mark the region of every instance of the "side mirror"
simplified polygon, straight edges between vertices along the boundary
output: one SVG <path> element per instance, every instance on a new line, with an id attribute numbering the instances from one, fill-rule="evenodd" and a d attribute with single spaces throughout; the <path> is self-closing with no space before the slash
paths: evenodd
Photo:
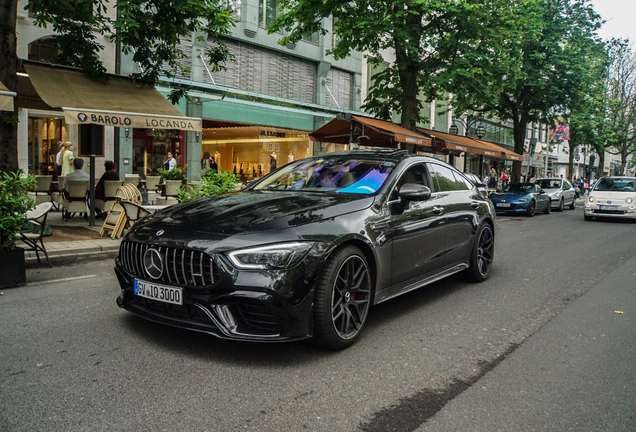
<path id="1" fill-rule="evenodd" d="M 482 183 L 474 183 L 475 186 L 479 188 L 480 187 L 484 187 L 484 188 L 488 186 Z"/>
<path id="2" fill-rule="evenodd" d="M 546 194 L 545 190 L 541 190 L 540 193 L 541 195 Z"/>
<path id="3" fill-rule="evenodd" d="M 421 185 L 417 184 L 407 183 L 400 188 L 399 192 L 399 196 L 402 200 L 409 201 L 425 201 L 431 198 L 431 190 L 426 186 Z"/>

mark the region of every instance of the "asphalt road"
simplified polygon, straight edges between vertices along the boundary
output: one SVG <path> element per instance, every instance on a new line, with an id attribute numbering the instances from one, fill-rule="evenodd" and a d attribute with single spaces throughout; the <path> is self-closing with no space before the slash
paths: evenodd
<path id="1" fill-rule="evenodd" d="M 341 352 L 326 352 L 307 343 L 267 344 L 237 343 L 150 323 L 115 307 L 118 290 L 111 260 L 83 263 L 62 268 L 29 270 L 29 286 L 4 290 L 0 304 L 0 431 L 93 431 L 97 430 L 156 431 L 353 431 L 636 430 L 636 363 L 634 278 L 636 271 L 636 224 L 618 222 L 584 222 L 581 209 L 532 217 L 499 217 L 495 267 L 488 281 L 474 285 L 453 277 L 372 308 L 364 334 L 354 346 Z"/>

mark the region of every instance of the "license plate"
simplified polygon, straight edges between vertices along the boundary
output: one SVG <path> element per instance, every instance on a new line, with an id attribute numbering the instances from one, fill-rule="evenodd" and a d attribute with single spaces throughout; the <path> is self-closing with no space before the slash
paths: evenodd
<path id="1" fill-rule="evenodd" d="M 496 203 L 496 206 L 499 207 L 509 207 L 512 205 L 509 203 Z"/>
<path id="2" fill-rule="evenodd" d="M 618 210 L 618 206 L 599 206 L 599 209 L 602 210 L 606 210 L 613 211 Z"/>
<path id="3" fill-rule="evenodd" d="M 164 286 L 142 281 L 135 279 L 134 284 L 134 294 L 143 297 L 167 303 L 182 305 L 182 288 Z"/>

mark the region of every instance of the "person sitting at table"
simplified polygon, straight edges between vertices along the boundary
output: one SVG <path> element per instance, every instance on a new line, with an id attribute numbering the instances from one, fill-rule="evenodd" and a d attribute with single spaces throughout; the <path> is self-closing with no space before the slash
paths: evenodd
<path id="1" fill-rule="evenodd" d="M 79 158 L 73 158 L 73 165 L 75 170 L 71 172 L 65 177 L 62 189 L 66 192 L 68 189 L 68 180 L 90 180 L 90 175 L 81 170 L 84 164 L 83 159 Z"/>
<path id="2" fill-rule="evenodd" d="M 107 160 L 104 164 L 105 169 L 104 173 L 99 180 L 95 188 L 95 199 L 103 200 L 106 201 L 105 192 L 105 181 L 109 181 L 113 180 L 115 181 L 120 180 L 116 171 L 115 163 L 111 160 Z"/>

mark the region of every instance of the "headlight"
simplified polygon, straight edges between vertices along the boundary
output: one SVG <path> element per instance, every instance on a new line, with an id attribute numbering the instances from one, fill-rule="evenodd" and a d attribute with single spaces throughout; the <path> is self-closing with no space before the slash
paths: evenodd
<path id="1" fill-rule="evenodd" d="M 314 242 L 293 242 L 252 248 L 239 250 L 228 253 L 228 257 L 234 266 L 240 269 L 280 269 L 291 268 L 297 265 L 305 256 L 313 246 Z"/>
<path id="2" fill-rule="evenodd" d="M 525 202 L 529 200 L 526 198 L 521 198 L 516 201 L 522 202 Z"/>
<path id="3" fill-rule="evenodd" d="M 627 204 L 631 204 L 633 202 L 633 198 L 627 198 L 626 201 Z"/>

